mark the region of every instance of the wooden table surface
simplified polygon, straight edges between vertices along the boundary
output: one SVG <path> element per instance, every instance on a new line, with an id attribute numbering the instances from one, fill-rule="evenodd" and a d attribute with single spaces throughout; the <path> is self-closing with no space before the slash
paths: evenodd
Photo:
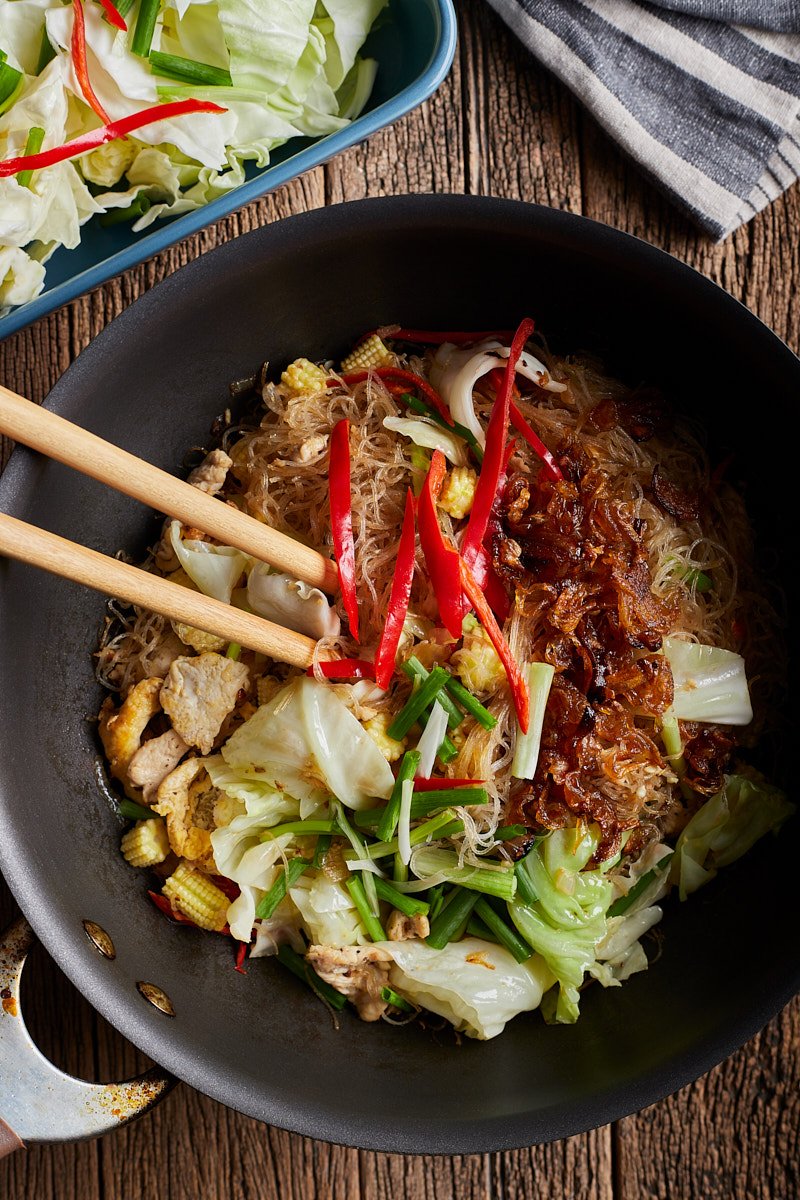
<path id="1" fill-rule="evenodd" d="M 0 1164 L 0 1199 L 5 1200 L 306 1200 L 317 1198 L 387 1200 L 694 1200 L 797 1200 L 800 1195 L 800 1001 L 795 1001 L 739 1052 L 691 1086 L 632 1117 L 559 1143 L 508 1153 L 448 1158 L 394 1156 L 334 1147 L 263 1126 L 180 1085 L 159 1109 L 133 1126 L 96 1142 L 31 1149 Z M 357 197 L 409 192 L 468 192 L 518 198 L 578 212 L 641 236 L 691 264 L 737 296 L 798 352 L 800 345 L 800 189 L 795 188 L 720 246 L 697 233 L 623 158 L 559 83 L 528 58 L 481 0 L 459 3 L 460 45 L 452 74 L 435 97 L 395 126 L 0 344 L 0 380 L 39 401 L 75 357 L 106 324 L 141 293 L 180 265 L 235 235 L 289 214 Z M 23 995 L 26 1018 L 42 1049 L 62 1067 L 87 1078 L 120 1079 L 140 1070 L 145 1061 L 96 1015 L 40 951 L 29 962 Z M 15 914 L 14 902 L 0 881 L 0 924 Z"/>

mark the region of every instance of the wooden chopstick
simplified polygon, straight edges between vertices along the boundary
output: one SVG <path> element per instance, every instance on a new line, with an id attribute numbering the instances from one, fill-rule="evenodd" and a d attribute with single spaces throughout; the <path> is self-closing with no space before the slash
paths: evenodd
<path id="1" fill-rule="evenodd" d="M 291 575 L 332 594 L 339 588 L 336 564 L 313 549 L 239 511 L 145 461 L 0 385 L 0 432 L 170 516 Z"/>
<path id="2" fill-rule="evenodd" d="M 315 646 L 313 639 L 169 581 L 159 576 L 77 544 L 0 512 L 0 553 L 160 614 L 170 619 L 196 627 L 294 666 L 305 668 L 311 665 Z"/>

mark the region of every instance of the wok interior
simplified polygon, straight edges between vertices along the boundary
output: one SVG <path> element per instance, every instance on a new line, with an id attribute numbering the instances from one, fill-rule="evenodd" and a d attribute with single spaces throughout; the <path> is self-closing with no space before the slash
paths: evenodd
<path id="1" fill-rule="evenodd" d="M 252 961 L 246 979 L 234 972 L 231 941 L 168 925 L 146 899 L 142 878 L 117 853 L 121 826 L 95 781 L 97 746 L 92 721 L 100 697 L 90 661 L 105 607 L 102 597 L 20 565 L 0 565 L 2 613 L 0 807 L 5 822 L 0 864 L 49 951 L 101 1012 L 149 1054 L 201 1089 L 257 1117 L 313 1136 L 391 1150 L 461 1152 L 494 1149 L 574 1133 L 657 1099 L 708 1068 L 762 1025 L 794 990 L 788 837 L 770 838 L 685 905 L 668 902 L 659 961 L 617 990 L 588 989 L 576 1027 L 546 1027 L 537 1013 L 516 1019 L 494 1042 L 456 1045 L 452 1033 L 364 1024 L 346 1012 L 337 1031 L 322 1005 L 274 961 Z M 592 350 L 624 378 L 664 386 L 678 405 L 701 415 L 719 452 L 733 451 L 755 517 L 766 567 L 778 577 L 790 557 L 781 547 L 790 511 L 789 439 L 781 434 L 800 381 L 799 362 L 741 307 L 692 273 L 635 240 L 564 214 L 496 201 L 421 197 L 341 206 L 258 231 L 194 263 L 135 304 L 90 346 L 55 389 L 51 403 L 64 415 L 169 470 L 178 470 L 189 447 L 203 444 L 212 419 L 227 405 L 229 381 L 249 375 L 267 358 L 278 367 L 296 356 L 335 358 L 363 331 L 394 320 L 415 327 L 470 329 L 511 326 L 530 313 L 558 351 Z M 110 554 L 123 547 L 137 558 L 158 527 L 140 505 L 54 464 L 18 451 L 1 486 L 4 510 Z M 80 929 L 84 917 L 101 923 L 117 945 L 114 963 L 101 960 Z M 134 988 L 139 979 L 159 984 L 170 997 L 178 1014 L 172 1021 L 147 1006 Z M 784 575 L 791 610 L 795 588 Z"/>

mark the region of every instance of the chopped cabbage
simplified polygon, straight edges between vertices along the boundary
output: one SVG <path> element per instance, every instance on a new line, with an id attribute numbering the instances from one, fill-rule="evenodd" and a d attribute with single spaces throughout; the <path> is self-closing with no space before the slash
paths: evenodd
<path id="1" fill-rule="evenodd" d="M 383 422 L 384 427 L 409 438 L 418 446 L 429 449 L 439 449 L 454 466 L 466 465 L 467 459 L 464 442 L 461 438 L 438 425 L 426 420 L 387 416 Z"/>
<path id="2" fill-rule="evenodd" d="M 315 877 L 304 875 L 290 891 L 290 896 L 300 913 L 313 944 L 321 945 L 346 946 L 366 943 L 369 939 L 365 933 L 355 905 L 349 893 L 341 883 L 330 880 L 321 872 Z"/>
<path id="3" fill-rule="evenodd" d="M 559 983 L 557 998 L 544 1007 L 546 1018 L 562 1023 L 574 1023 L 579 1015 L 579 989 L 586 973 L 596 961 L 596 948 L 607 933 L 606 914 L 613 897 L 613 886 L 602 868 L 587 870 L 586 866 L 597 850 L 599 839 L 598 827 L 579 825 L 553 831 L 523 859 L 517 869 L 526 872 L 531 890 L 538 898 L 535 905 L 527 905 L 518 895 L 509 903 L 509 910 L 516 926 L 532 947 L 543 956 Z"/>
<path id="4" fill-rule="evenodd" d="M 226 603 L 230 603 L 232 591 L 249 561 L 248 556 L 232 547 L 214 545 L 207 542 L 181 538 L 181 524 L 174 519 L 170 525 L 170 539 L 177 558 L 186 573 L 204 594 Z"/>
<path id="5" fill-rule="evenodd" d="M 745 671 L 744 659 L 739 655 L 721 648 L 668 637 L 663 641 L 663 650 L 672 670 L 674 685 L 674 700 L 666 715 L 677 719 L 710 722 L 736 726 L 750 724 L 753 715 Z"/>
<path id="6" fill-rule="evenodd" d="M 754 772 L 750 775 L 727 775 L 722 789 L 703 804 L 684 828 L 678 840 L 671 868 L 671 879 L 678 884 L 681 900 L 711 880 L 720 868 L 727 866 L 742 856 L 768 831 L 776 831 L 795 810 L 782 791 Z"/>
<path id="7" fill-rule="evenodd" d="M 282 626 L 318 639 L 338 635 L 340 631 L 340 618 L 322 591 L 290 576 L 273 571 L 265 564 L 257 563 L 249 572 L 247 586 L 248 603 L 255 613 Z"/>
<path id="8" fill-rule="evenodd" d="M 475 938 L 466 938 L 437 950 L 418 940 L 377 943 L 394 961 L 389 973 L 391 986 L 405 998 L 445 1018 L 470 1037 L 487 1040 L 500 1033 L 507 1022 L 521 1012 L 536 1009 L 541 1002 L 543 994 L 554 983 L 554 977 L 543 958 L 535 956 L 520 965 L 504 947 Z"/>
<path id="9" fill-rule="evenodd" d="M 249 954 L 250 958 L 266 957 L 276 954 L 280 947 L 287 944 L 299 954 L 304 954 L 306 945 L 302 935 L 302 920 L 296 906 L 289 897 L 285 897 L 276 908 L 269 919 L 256 919 L 253 931 L 255 940 Z"/>
<path id="10" fill-rule="evenodd" d="M 250 776 L 255 774 L 299 800 L 304 800 L 316 807 L 331 793 L 349 808 L 356 810 L 374 806 L 377 800 L 389 798 L 394 782 L 392 770 L 375 742 L 329 686 L 306 676 L 293 680 L 243 724 L 222 747 L 221 754 L 229 766 Z"/>

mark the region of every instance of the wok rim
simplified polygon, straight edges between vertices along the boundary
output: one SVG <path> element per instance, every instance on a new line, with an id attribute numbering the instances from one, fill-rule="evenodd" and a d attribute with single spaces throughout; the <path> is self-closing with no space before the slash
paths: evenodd
<path id="1" fill-rule="evenodd" d="M 800 991 L 800 963 L 784 962 L 779 984 L 763 995 L 762 1000 L 712 1035 L 698 1038 L 689 1049 L 644 1072 L 640 1078 L 597 1088 L 580 1101 L 498 1117 L 444 1121 L 437 1126 L 415 1120 L 383 1122 L 379 1110 L 359 1118 L 276 1094 L 262 1095 L 258 1110 L 242 1102 L 241 1091 L 205 1065 L 201 1047 L 188 1057 L 170 1034 L 169 1022 L 133 997 L 120 1009 L 102 977 L 103 961 L 86 958 L 82 929 L 68 939 L 60 935 L 58 905 L 55 913 L 14 836 L 15 818 L 6 812 L 6 836 L 0 840 L 0 871 L 44 947 L 67 977 L 101 1015 L 130 1042 L 189 1085 L 236 1110 L 293 1133 L 355 1148 L 402 1154 L 467 1154 L 510 1150 L 572 1136 L 616 1120 L 666 1098 L 712 1069 L 761 1030 Z M 277 246 L 307 231 L 333 237 L 356 226 L 366 231 L 387 221 L 412 225 L 429 217 L 449 225 L 501 218 L 537 223 L 542 232 L 566 237 L 574 250 L 608 247 L 638 258 L 662 278 L 678 280 L 730 315 L 754 345 L 782 358 L 780 370 L 795 373 L 800 384 L 800 361 L 780 337 L 739 301 L 695 269 L 637 237 L 582 216 L 520 201 L 488 197 L 425 194 L 383 197 L 347 202 L 291 216 L 243 235 L 186 264 L 137 299 L 107 325 L 61 376 L 44 403 L 58 413 L 69 401 L 75 378 L 90 370 L 95 354 L 113 353 L 116 342 L 125 339 L 139 318 L 167 307 L 183 287 L 224 272 L 226 263 L 261 247 Z M 0 482 L 0 499 L 4 511 L 14 512 L 15 498 L 34 455 L 17 447 Z M 0 793 L 0 811 L 4 811 L 5 797 Z"/>

